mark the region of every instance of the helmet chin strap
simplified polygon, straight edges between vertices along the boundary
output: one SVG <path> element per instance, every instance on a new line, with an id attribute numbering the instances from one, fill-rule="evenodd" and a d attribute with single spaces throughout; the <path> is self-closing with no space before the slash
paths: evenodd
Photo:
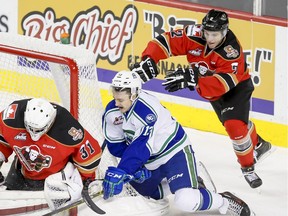
<path id="1" fill-rule="evenodd" d="M 135 102 L 139 95 L 139 93 L 134 93 L 133 95 L 132 93 L 130 99 L 133 105 L 134 101 Z"/>
<path id="2" fill-rule="evenodd" d="M 227 35 L 228 29 L 227 28 L 223 30 L 222 31 L 223 38 Z"/>

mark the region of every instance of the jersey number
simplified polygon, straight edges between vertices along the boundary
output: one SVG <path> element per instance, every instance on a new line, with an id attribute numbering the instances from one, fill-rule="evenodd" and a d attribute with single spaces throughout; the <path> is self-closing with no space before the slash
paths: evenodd
<path id="1" fill-rule="evenodd" d="M 149 136 L 153 128 L 153 126 L 146 126 L 143 133 L 144 136 Z"/>
<path id="2" fill-rule="evenodd" d="M 85 159 L 94 153 L 95 151 L 90 142 L 87 140 L 84 146 L 83 144 L 80 149 L 81 154 L 81 158 L 84 159 Z"/>
<path id="3" fill-rule="evenodd" d="M 179 29 L 180 30 L 176 30 L 171 32 L 171 36 L 172 38 L 175 37 L 182 37 L 183 35 L 183 30 Z"/>

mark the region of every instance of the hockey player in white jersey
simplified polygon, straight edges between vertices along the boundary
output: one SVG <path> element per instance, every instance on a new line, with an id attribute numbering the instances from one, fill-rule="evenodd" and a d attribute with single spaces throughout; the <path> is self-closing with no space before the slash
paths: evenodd
<path id="1" fill-rule="evenodd" d="M 159 100 L 154 96 L 142 90 L 142 85 L 140 77 L 137 73 L 128 71 L 119 71 L 112 80 L 111 89 L 114 98 L 107 106 L 103 118 L 103 130 L 107 146 L 111 154 L 121 159 L 117 167 L 108 167 L 103 183 L 104 199 L 107 199 L 121 193 L 124 184 L 128 182 L 142 195 L 158 200 L 164 198 L 170 193 L 174 194 L 174 205 L 181 210 L 187 212 L 191 212 L 212 210 L 213 211 L 218 210 L 220 214 L 225 214 L 229 211 L 235 215 L 244 216 L 251 216 L 252 212 L 246 203 L 242 200 L 229 192 L 219 193 L 215 193 L 204 187 L 200 187 L 197 178 L 197 171 L 195 155 L 190 140 L 181 125 L 173 118 L 168 110 L 162 106 Z"/>

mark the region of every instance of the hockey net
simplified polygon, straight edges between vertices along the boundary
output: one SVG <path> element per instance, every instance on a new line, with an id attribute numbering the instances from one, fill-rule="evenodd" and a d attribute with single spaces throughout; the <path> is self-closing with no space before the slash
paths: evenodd
<path id="1" fill-rule="evenodd" d="M 0 98 L 1 96 L 0 110 L 2 110 L 15 100 L 27 98 L 40 97 L 61 105 L 68 109 L 71 113 L 91 134 L 101 145 L 104 139 L 101 131 L 101 120 L 104 108 L 102 104 L 96 66 L 96 59 L 94 53 L 84 48 L 46 41 L 39 39 L 26 36 L 6 33 L 0 33 Z M 127 206 L 123 209 L 126 202 L 130 209 L 125 215 L 135 215 L 147 214 L 147 205 L 150 205 L 150 211 L 154 212 L 154 215 L 162 215 L 167 211 L 168 203 L 162 202 L 157 202 L 141 197 L 128 183 L 122 193 L 117 196 L 117 200 L 121 202 L 117 209 L 114 204 L 116 204 L 116 198 L 113 203 L 103 202 L 103 208 L 107 208 L 111 204 L 117 213 L 127 210 Z M 97 173 L 97 178 L 103 178 L 107 167 L 117 165 L 117 159 L 111 156 L 107 149 L 105 149 Z"/>

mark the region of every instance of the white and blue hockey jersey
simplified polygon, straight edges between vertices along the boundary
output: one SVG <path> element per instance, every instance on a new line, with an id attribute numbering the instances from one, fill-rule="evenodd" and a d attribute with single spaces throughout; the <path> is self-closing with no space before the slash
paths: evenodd
<path id="1" fill-rule="evenodd" d="M 110 101 L 107 106 L 104 114 L 102 123 L 103 131 L 109 151 L 113 155 L 121 158 L 118 168 L 122 169 L 128 173 L 133 174 L 144 165 L 148 170 L 154 170 L 163 164 L 164 164 L 174 155 L 186 146 L 191 144 L 185 132 L 180 124 L 174 119 L 166 108 L 162 106 L 160 102 L 156 97 L 151 95 L 146 92 L 142 91 L 132 105 L 129 111 L 124 114 L 122 114 L 116 106 L 114 100 Z"/>

